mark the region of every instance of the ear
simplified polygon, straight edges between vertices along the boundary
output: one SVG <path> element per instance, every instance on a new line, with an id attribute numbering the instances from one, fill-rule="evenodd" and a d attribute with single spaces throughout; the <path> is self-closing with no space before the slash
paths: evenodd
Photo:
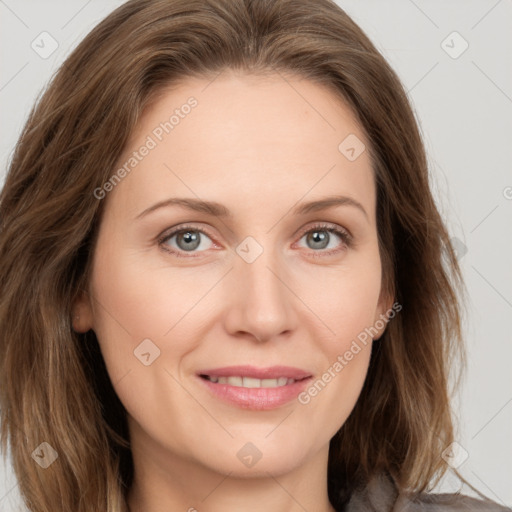
<path id="1" fill-rule="evenodd" d="M 396 315 L 396 312 L 402 309 L 401 305 L 397 305 L 396 310 L 394 307 L 394 297 L 388 295 L 382 292 L 378 304 L 374 320 L 374 330 L 378 331 L 374 337 L 373 335 L 373 340 L 375 341 L 379 340 L 386 330 L 388 321 Z"/>
<path id="2" fill-rule="evenodd" d="M 72 317 L 71 318 L 73 329 L 75 332 L 84 333 L 93 328 L 93 320 L 92 309 L 89 295 L 86 291 L 82 290 L 73 302 L 71 310 Z"/>

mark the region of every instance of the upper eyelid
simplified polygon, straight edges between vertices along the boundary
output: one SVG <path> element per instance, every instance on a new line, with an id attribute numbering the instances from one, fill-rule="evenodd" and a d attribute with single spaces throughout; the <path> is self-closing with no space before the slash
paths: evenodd
<path id="1" fill-rule="evenodd" d="M 332 222 L 324 221 L 313 221 L 312 226 L 310 223 L 307 227 L 302 228 L 295 233 L 299 233 L 304 234 L 312 230 L 316 229 L 315 228 L 328 230 L 333 229 L 338 230 L 347 234 L 347 236 L 352 237 L 351 232 L 345 227 Z"/>
<path id="2" fill-rule="evenodd" d="M 185 224 L 180 224 L 175 227 L 165 230 L 162 234 L 158 236 L 158 241 L 163 241 L 167 240 L 171 238 L 182 231 L 186 231 L 188 229 L 198 231 L 209 236 L 210 238 L 214 239 L 215 237 L 211 234 L 210 234 L 209 230 L 202 227 L 198 227 L 194 226 L 184 223 Z"/>

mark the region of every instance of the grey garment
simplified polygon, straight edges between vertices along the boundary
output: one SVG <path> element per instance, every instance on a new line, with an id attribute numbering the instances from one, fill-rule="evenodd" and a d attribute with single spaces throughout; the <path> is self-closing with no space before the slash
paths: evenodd
<path id="1" fill-rule="evenodd" d="M 403 493 L 399 493 L 393 480 L 387 473 L 373 478 L 363 490 L 353 492 L 349 501 L 342 512 L 456 512 L 460 511 L 471 512 L 512 512 L 512 508 L 506 507 L 492 501 L 487 501 L 459 494 L 444 494 L 422 493 L 413 500 Z"/>

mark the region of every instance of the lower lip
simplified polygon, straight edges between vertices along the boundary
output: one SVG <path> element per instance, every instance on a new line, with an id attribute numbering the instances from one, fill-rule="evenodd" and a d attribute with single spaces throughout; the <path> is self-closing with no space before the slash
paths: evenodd
<path id="1" fill-rule="evenodd" d="M 267 410 L 279 407 L 295 399 L 304 389 L 308 384 L 311 379 L 311 377 L 287 385 L 269 388 L 248 388 L 223 384 L 215 383 L 199 376 L 198 378 L 214 395 L 222 400 L 241 408 L 256 410 Z"/>

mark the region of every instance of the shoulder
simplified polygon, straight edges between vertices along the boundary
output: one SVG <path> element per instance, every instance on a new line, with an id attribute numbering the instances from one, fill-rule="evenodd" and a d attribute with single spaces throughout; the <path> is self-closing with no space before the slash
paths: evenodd
<path id="1" fill-rule="evenodd" d="M 512 512 L 511 508 L 506 507 L 492 501 L 479 499 L 460 494 L 444 494 L 422 493 L 414 497 L 403 493 L 399 493 L 394 481 L 389 474 L 384 473 L 373 478 L 364 488 L 354 491 L 343 512 L 457 512 L 461 511 L 478 512 Z"/>
<path id="2" fill-rule="evenodd" d="M 405 512 L 457 512 L 461 511 L 480 512 L 512 512 L 512 509 L 498 504 L 498 503 L 488 500 L 484 500 L 471 497 L 460 494 L 437 494 L 423 493 L 414 500 L 404 496 L 399 496 L 395 507 L 392 511 L 399 510 Z"/>

